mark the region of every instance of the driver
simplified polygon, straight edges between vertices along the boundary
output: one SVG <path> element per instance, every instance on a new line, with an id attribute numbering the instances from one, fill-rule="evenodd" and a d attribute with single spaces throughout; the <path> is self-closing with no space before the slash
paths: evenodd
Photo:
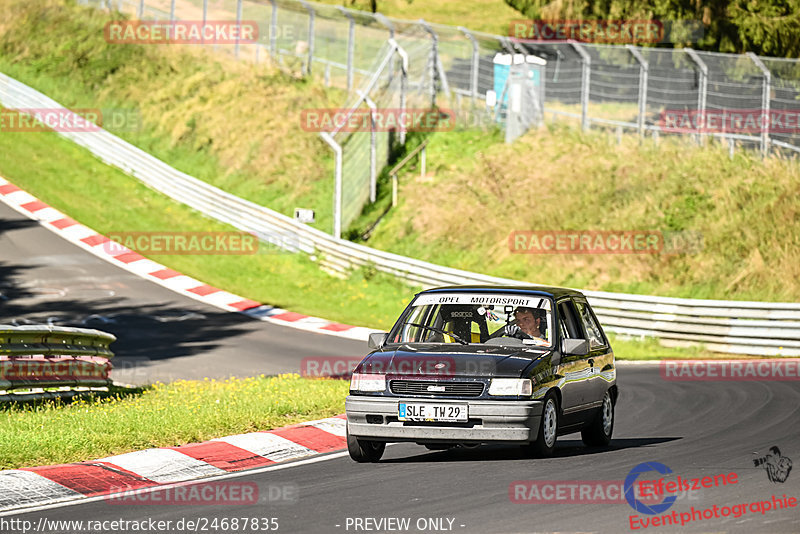
<path id="1" fill-rule="evenodd" d="M 513 337 L 519 339 L 533 339 L 544 344 L 548 343 L 542 331 L 545 327 L 542 323 L 546 316 L 546 311 L 540 308 L 518 307 L 514 310 L 515 324 L 508 324 L 491 335 L 491 337 L 498 337 L 502 336 Z"/>

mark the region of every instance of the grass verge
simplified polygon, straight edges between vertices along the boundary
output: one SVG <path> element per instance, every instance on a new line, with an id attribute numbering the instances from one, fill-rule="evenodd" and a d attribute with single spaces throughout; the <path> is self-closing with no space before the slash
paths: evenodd
<path id="1" fill-rule="evenodd" d="M 207 46 L 151 45 L 122 45 L 105 42 L 103 29 L 106 22 L 120 19 L 120 14 L 74 4 L 67 0 L 45 0 L 34 3 L 17 0 L 0 1 L 0 71 L 40 91 L 69 109 L 102 109 L 104 116 L 121 119 L 119 124 L 108 126 L 108 130 L 182 171 L 246 199 L 290 215 L 296 206 L 315 209 L 317 216 L 316 228 L 332 231 L 333 154 L 316 133 L 302 130 L 301 115 L 302 109 L 337 108 L 346 100 L 346 93 L 272 64 L 237 61 L 227 54 Z"/>
<path id="2" fill-rule="evenodd" d="M 726 147 L 711 141 L 700 147 L 687 138 L 662 138 L 657 145 L 649 138 L 641 144 L 635 135 L 625 135 L 618 146 L 613 135 L 596 131 L 584 132 L 559 122 L 530 132 L 510 145 L 456 131 L 438 134 L 428 148 L 428 174 L 423 178 L 409 172 L 400 177 L 400 205 L 390 211 L 368 242 L 370 246 L 447 266 L 535 283 L 619 292 L 680 297 L 796 302 L 800 295 L 800 163 L 775 156 L 763 161 L 757 152 L 738 149 L 731 160 Z M 538 253 L 524 238 L 522 250 L 509 240 L 514 232 L 628 231 L 675 237 L 688 239 L 689 247 L 638 254 Z"/>
<path id="3" fill-rule="evenodd" d="M 53 133 L 7 133 L 0 136 L 0 151 L 10 156 L 0 162 L 0 174 L 42 200 L 101 233 L 110 233 L 136 227 L 144 231 L 226 231 L 232 228 L 210 219 L 146 187 L 136 180 L 94 158 L 90 153 Z M 240 255 L 186 255 L 150 256 L 153 260 L 210 284 L 249 298 L 303 313 L 320 316 L 336 321 L 387 330 L 408 302 L 415 290 L 396 280 L 373 269 L 356 270 L 348 279 L 335 278 L 321 271 L 318 265 L 303 255 L 273 254 Z M 699 350 L 661 347 L 656 341 L 643 343 L 635 340 L 620 340 L 614 343 L 615 352 L 620 359 L 641 359 L 657 354 L 662 358 L 711 357 L 710 353 Z"/>
<path id="4" fill-rule="evenodd" d="M 31 133 L 6 133 L 0 134 L 0 175 L 80 222 L 103 234 L 126 231 L 163 232 L 184 231 L 233 231 L 231 227 L 205 217 L 186 206 L 150 189 L 122 172 L 99 161 L 86 150 L 51 132 Z M 387 329 L 414 294 L 412 290 L 389 276 L 367 269 L 354 271 L 348 279 L 342 279 L 328 275 L 305 255 L 277 253 L 272 249 L 261 247 L 262 253 L 251 255 L 151 255 L 151 259 L 212 285 L 249 298 L 302 313 L 322 316 L 334 321 Z"/>
<path id="5" fill-rule="evenodd" d="M 69 401 L 52 400 L 26 403 L 0 404 L 0 470 L 30 466 L 75 462 L 149 448 L 181 445 L 233 434 L 266 430 L 304 421 L 342 414 L 349 383 L 343 380 L 306 379 L 295 375 L 263 376 L 225 380 L 179 381 L 168 384 L 158 384 L 135 391 L 115 390 L 105 394 L 79 397 Z"/>

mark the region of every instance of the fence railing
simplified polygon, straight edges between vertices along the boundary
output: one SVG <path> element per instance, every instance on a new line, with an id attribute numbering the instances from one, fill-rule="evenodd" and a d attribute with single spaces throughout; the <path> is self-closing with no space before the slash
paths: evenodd
<path id="1" fill-rule="evenodd" d="M 478 274 L 442 266 L 374 249 L 334 237 L 296 221 L 287 216 L 235 196 L 179 171 L 110 133 L 101 130 L 97 132 L 62 132 L 58 133 L 84 147 L 106 163 L 117 167 L 154 189 L 211 217 L 245 231 L 264 236 L 281 236 L 276 241 L 295 251 L 317 256 L 322 267 L 330 272 L 345 273 L 360 266 L 369 266 L 414 285 L 426 287 L 453 284 L 519 284 L 524 282 Z M 635 336 L 655 336 L 670 344 L 703 343 L 711 350 L 738 354 L 800 356 L 800 303 L 778 303 L 700 300 L 585 291 L 603 324 L 609 331 Z M 0 104 L 12 108 L 63 108 L 58 103 L 21 83 L 0 73 Z"/>
<path id="2" fill-rule="evenodd" d="M 111 334 L 91 329 L 47 326 L 16 326 L 0 325 L 0 401 L 47 397 L 71 392 L 76 388 L 104 387 L 110 385 L 109 372 L 111 367 L 110 358 L 114 357 L 109 345 L 117 339 Z"/>

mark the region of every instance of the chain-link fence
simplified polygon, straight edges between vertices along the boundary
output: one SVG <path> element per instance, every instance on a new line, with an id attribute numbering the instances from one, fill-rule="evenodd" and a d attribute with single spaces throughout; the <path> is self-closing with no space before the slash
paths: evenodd
<path id="1" fill-rule="evenodd" d="M 668 134 L 690 135 L 699 142 L 711 136 L 727 140 L 732 152 L 735 146 L 752 147 L 766 155 L 775 152 L 800 153 L 800 61 L 697 51 L 569 42 L 525 42 L 462 28 L 398 19 L 299 0 L 84 0 L 149 20 L 255 21 L 260 29 L 256 43 L 213 45 L 249 61 L 264 61 L 267 56 L 288 67 L 323 78 L 325 83 L 348 89 L 350 96 L 346 110 L 368 111 L 389 106 L 450 107 L 463 126 L 496 124 L 497 112 L 486 104 L 490 91 L 496 94 L 493 59 L 499 53 L 533 55 L 546 60 L 544 112 L 578 120 L 583 128 L 606 127 L 636 131 L 640 136 Z M 365 203 L 375 198 L 375 177 L 387 163 L 390 145 L 396 138 L 389 132 L 350 132 L 336 129 L 321 133 L 337 154 L 336 236 L 358 216 Z"/>

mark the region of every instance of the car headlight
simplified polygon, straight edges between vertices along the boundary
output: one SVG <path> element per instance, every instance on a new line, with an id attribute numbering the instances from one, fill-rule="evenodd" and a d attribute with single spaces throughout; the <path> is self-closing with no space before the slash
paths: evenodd
<path id="1" fill-rule="evenodd" d="M 350 390 L 354 391 L 371 392 L 378 392 L 386 390 L 386 382 L 385 375 L 381 374 L 374 374 L 354 373 L 352 376 L 350 386 Z"/>
<path id="2" fill-rule="evenodd" d="M 496 378 L 491 381 L 488 393 L 494 396 L 528 396 L 532 394 L 532 383 L 530 379 L 518 379 Z"/>

